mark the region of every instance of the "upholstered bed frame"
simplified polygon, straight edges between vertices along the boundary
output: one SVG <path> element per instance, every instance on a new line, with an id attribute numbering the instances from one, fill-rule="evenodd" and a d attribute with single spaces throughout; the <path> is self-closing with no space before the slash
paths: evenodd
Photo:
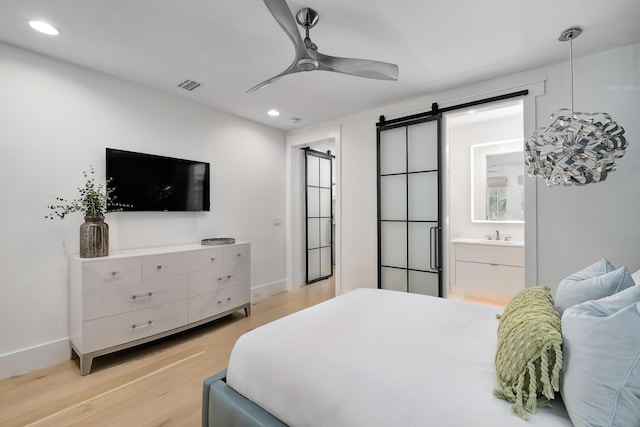
<path id="1" fill-rule="evenodd" d="M 226 384 L 226 369 L 204 380 L 203 388 L 202 415 L 202 427 L 224 427 L 235 426 L 256 427 L 260 426 L 271 427 L 280 427 L 287 426 L 271 414 L 243 396 L 238 393 Z M 215 418 L 210 415 L 216 413 Z"/>

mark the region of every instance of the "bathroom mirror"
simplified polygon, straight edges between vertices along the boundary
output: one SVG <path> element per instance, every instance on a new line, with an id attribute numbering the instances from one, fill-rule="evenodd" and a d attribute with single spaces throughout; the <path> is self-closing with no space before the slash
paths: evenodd
<path id="1" fill-rule="evenodd" d="M 472 145 L 470 149 L 471 159 L 471 218 L 473 222 L 524 222 L 524 169 L 523 139 L 518 139 L 491 143 Z"/>

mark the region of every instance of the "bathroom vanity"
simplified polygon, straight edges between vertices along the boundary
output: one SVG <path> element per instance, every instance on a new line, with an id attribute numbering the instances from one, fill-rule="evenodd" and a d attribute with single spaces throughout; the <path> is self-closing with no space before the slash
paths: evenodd
<path id="1" fill-rule="evenodd" d="M 454 254 L 454 271 L 456 288 L 466 294 L 471 293 L 486 293 L 498 300 L 510 298 L 525 287 L 525 276 L 524 272 L 525 250 L 523 241 L 503 240 L 492 240 L 477 238 L 456 238 L 451 241 Z"/>

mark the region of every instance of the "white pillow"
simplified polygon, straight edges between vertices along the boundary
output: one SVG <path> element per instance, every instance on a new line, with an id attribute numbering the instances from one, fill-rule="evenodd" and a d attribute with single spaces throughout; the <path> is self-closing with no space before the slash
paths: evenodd
<path id="1" fill-rule="evenodd" d="M 554 304 L 561 316 L 564 310 L 571 306 L 590 300 L 596 300 L 613 294 L 636 284 L 625 266 L 615 270 L 610 262 L 603 257 L 602 260 L 566 278 L 560 282 L 554 300 Z"/>
<path id="2" fill-rule="evenodd" d="M 566 309 L 562 318 L 563 350 L 564 362 L 560 391 L 571 420 L 576 427 L 587 426 L 640 426 L 640 286 L 634 286 L 608 297 L 595 301 L 589 301 Z"/>
<path id="3" fill-rule="evenodd" d="M 632 274 L 632 278 L 637 285 L 640 285 L 640 270 L 639 270 Z"/>

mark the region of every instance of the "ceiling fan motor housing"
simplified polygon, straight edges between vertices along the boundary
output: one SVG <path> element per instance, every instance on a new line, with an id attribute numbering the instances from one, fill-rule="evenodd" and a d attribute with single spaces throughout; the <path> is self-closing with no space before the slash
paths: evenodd
<path id="1" fill-rule="evenodd" d="M 308 58 L 304 58 L 297 61 L 297 66 L 300 70 L 305 71 L 312 71 L 318 68 L 319 65 L 318 62 L 312 59 Z"/>

